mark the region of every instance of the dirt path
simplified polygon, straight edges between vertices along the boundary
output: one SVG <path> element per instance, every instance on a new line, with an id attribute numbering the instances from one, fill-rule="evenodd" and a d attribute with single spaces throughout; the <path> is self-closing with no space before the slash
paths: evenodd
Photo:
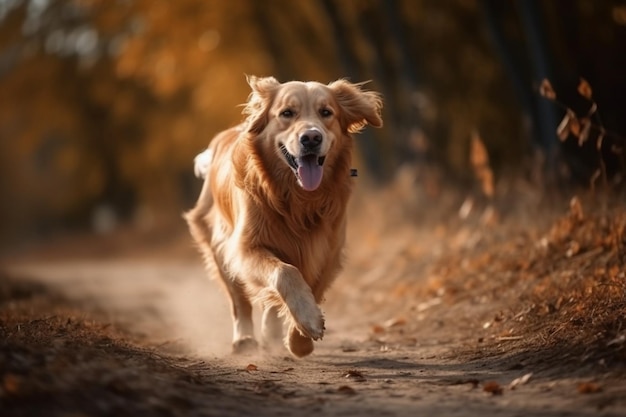
<path id="1" fill-rule="evenodd" d="M 328 333 L 311 357 L 299 361 L 285 355 L 238 357 L 229 356 L 230 324 L 226 302 L 215 284 L 206 280 L 202 265 L 194 261 L 110 260 L 35 262 L 9 265 L 10 276 L 28 278 L 28 284 L 6 280 L 0 306 L 2 349 L 0 353 L 0 409 L 3 416 L 69 415 L 222 416 L 259 415 L 397 416 L 432 415 L 547 416 L 626 415 L 626 384 L 598 373 L 591 377 L 528 365 L 513 347 L 510 352 L 493 355 L 481 351 L 481 335 L 467 323 L 480 315 L 481 305 L 445 305 L 438 299 L 421 300 L 415 314 L 421 318 L 414 326 L 394 314 L 394 305 L 377 311 L 348 297 L 342 281 L 330 293 L 325 307 Z M 581 384 L 588 384 L 589 392 L 601 385 L 600 393 L 582 394 Z"/>

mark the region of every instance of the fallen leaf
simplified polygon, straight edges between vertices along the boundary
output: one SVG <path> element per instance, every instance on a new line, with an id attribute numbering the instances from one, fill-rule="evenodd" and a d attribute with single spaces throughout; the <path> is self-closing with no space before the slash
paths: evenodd
<path id="1" fill-rule="evenodd" d="M 626 334 L 623 334 L 615 338 L 607 343 L 607 346 L 618 345 L 623 345 L 626 341 Z"/>
<path id="2" fill-rule="evenodd" d="M 407 322 L 405 318 L 403 317 L 398 317 L 387 320 L 384 324 L 384 327 L 391 328 L 405 325 Z"/>
<path id="3" fill-rule="evenodd" d="M 497 382 L 493 381 L 488 381 L 490 382 L 486 382 L 483 386 L 483 391 L 490 393 L 493 395 L 501 395 L 503 394 L 503 390 L 502 388 Z"/>
<path id="4" fill-rule="evenodd" d="M 375 324 L 371 326 L 371 332 L 375 334 L 385 333 L 385 329 L 383 326 L 376 324 Z"/>
<path id="5" fill-rule="evenodd" d="M 567 258 L 570 258 L 576 255 L 580 252 L 581 248 L 580 244 L 576 241 L 571 241 L 565 255 L 566 255 Z"/>
<path id="6" fill-rule="evenodd" d="M 258 366 L 253 364 L 248 364 L 245 370 L 249 372 L 254 371 L 258 371 Z"/>
<path id="7" fill-rule="evenodd" d="M 582 382 L 584 383 L 579 383 L 577 387 L 577 391 L 581 394 L 584 394 L 597 393 L 602 391 L 602 387 L 597 383 L 591 382 Z"/>
<path id="8" fill-rule="evenodd" d="M 509 389 L 513 390 L 518 386 L 527 384 L 533 374 L 529 373 L 524 375 L 513 380 L 509 385 Z"/>
<path id="9" fill-rule="evenodd" d="M 569 216 L 575 221 L 580 222 L 584 220 L 584 213 L 582 205 L 579 198 L 575 196 L 570 200 L 569 207 Z"/>
<path id="10" fill-rule="evenodd" d="M 346 395 L 356 395 L 356 391 L 352 388 L 346 385 L 342 385 L 344 386 L 340 386 L 337 390 L 337 392 Z"/>
<path id="11" fill-rule="evenodd" d="M 348 370 L 343 376 L 346 378 L 355 379 L 353 380 L 358 381 L 360 382 L 365 381 L 365 378 L 361 372 L 357 370 Z"/>
<path id="12" fill-rule="evenodd" d="M 21 382 L 20 378 L 16 375 L 8 373 L 4 377 L 2 383 L 2 387 L 5 392 L 9 394 L 17 394 L 20 388 Z"/>

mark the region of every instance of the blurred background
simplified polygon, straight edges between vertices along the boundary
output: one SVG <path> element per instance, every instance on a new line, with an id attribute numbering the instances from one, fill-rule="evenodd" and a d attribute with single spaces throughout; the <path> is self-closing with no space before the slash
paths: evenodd
<path id="1" fill-rule="evenodd" d="M 110 233 L 120 228 L 168 231 L 185 227 L 179 214 L 193 205 L 201 184 L 193 176 L 192 161 L 216 132 L 242 121 L 241 107 L 250 92 L 244 75 L 274 76 L 281 80 L 315 80 L 326 83 L 342 77 L 355 82 L 371 80 L 367 87 L 384 94 L 384 130 L 367 129 L 357 140 L 359 176 L 373 187 L 386 187 L 401 175 L 409 178 L 406 193 L 419 186 L 434 200 L 444 187 L 456 187 L 493 199 L 509 177 L 542 191 L 572 185 L 587 187 L 600 176 L 609 187 L 619 187 L 624 173 L 623 135 L 626 131 L 626 2 L 615 0 L 452 0 L 443 2 L 432 0 L 0 0 L 0 246 L 4 248 L 68 232 Z M 583 136 L 573 127 L 555 133 L 568 109 L 592 128 Z M 542 97 L 539 90 L 543 79 L 552 82 Z M 580 92 L 580 76 L 586 80 L 588 89 Z"/>

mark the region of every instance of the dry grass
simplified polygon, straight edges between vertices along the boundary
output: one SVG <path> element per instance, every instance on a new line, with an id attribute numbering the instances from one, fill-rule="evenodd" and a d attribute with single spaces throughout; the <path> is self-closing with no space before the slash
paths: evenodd
<path id="1" fill-rule="evenodd" d="M 466 334 L 451 337 L 465 337 L 467 351 L 461 352 L 476 358 L 497 354 L 519 356 L 525 362 L 541 363 L 546 369 L 567 366 L 571 371 L 582 364 L 595 366 L 626 365 L 626 211 L 620 198 L 600 197 L 592 191 L 581 191 L 571 200 L 558 193 L 538 198 L 520 188 L 488 201 L 482 197 L 467 198 L 444 187 L 439 194 L 430 197 L 419 184 L 405 180 L 383 191 L 369 207 L 359 207 L 367 220 L 357 219 L 355 229 L 375 231 L 350 251 L 356 268 L 362 268 L 365 277 L 363 293 L 372 312 L 386 311 L 390 317 L 401 317 L 406 323 L 396 335 L 407 343 L 419 343 L 426 335 L 429 321 L 444 323 L 467 330 Z M 393 330 L 383 324 L 372 326 L 373 337 L 388 339 Z M 433 325 L 432 337 L 446 337 L 444 328 Z M 372 259 L 379 259 L 387 265 L 376 275 Z M 393 208 L 380 206 L 380 201 L 394 201 Z M 401 222 L 393 213 L 403 216 Z"/>

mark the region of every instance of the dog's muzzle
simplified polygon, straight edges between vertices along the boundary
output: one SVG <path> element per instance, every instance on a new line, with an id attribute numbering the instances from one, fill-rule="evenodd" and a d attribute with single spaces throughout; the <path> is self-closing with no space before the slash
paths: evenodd
<path id="1" fill-rule="evenodd" d="M 308 191 L 312 191 L 318 188 L 321 183 L 323 175 L 323 165 L 325 161 L 325 156 L 319 155 L 323 138 L 319 131 L 311 129 L 306 131 L 299 137 L 299 142 L 301 147 L 299 156 L 292 155 L 282 143 L 279 145 L 281 152 L 289 166 L 292 168 L 302 188 Z"/>

